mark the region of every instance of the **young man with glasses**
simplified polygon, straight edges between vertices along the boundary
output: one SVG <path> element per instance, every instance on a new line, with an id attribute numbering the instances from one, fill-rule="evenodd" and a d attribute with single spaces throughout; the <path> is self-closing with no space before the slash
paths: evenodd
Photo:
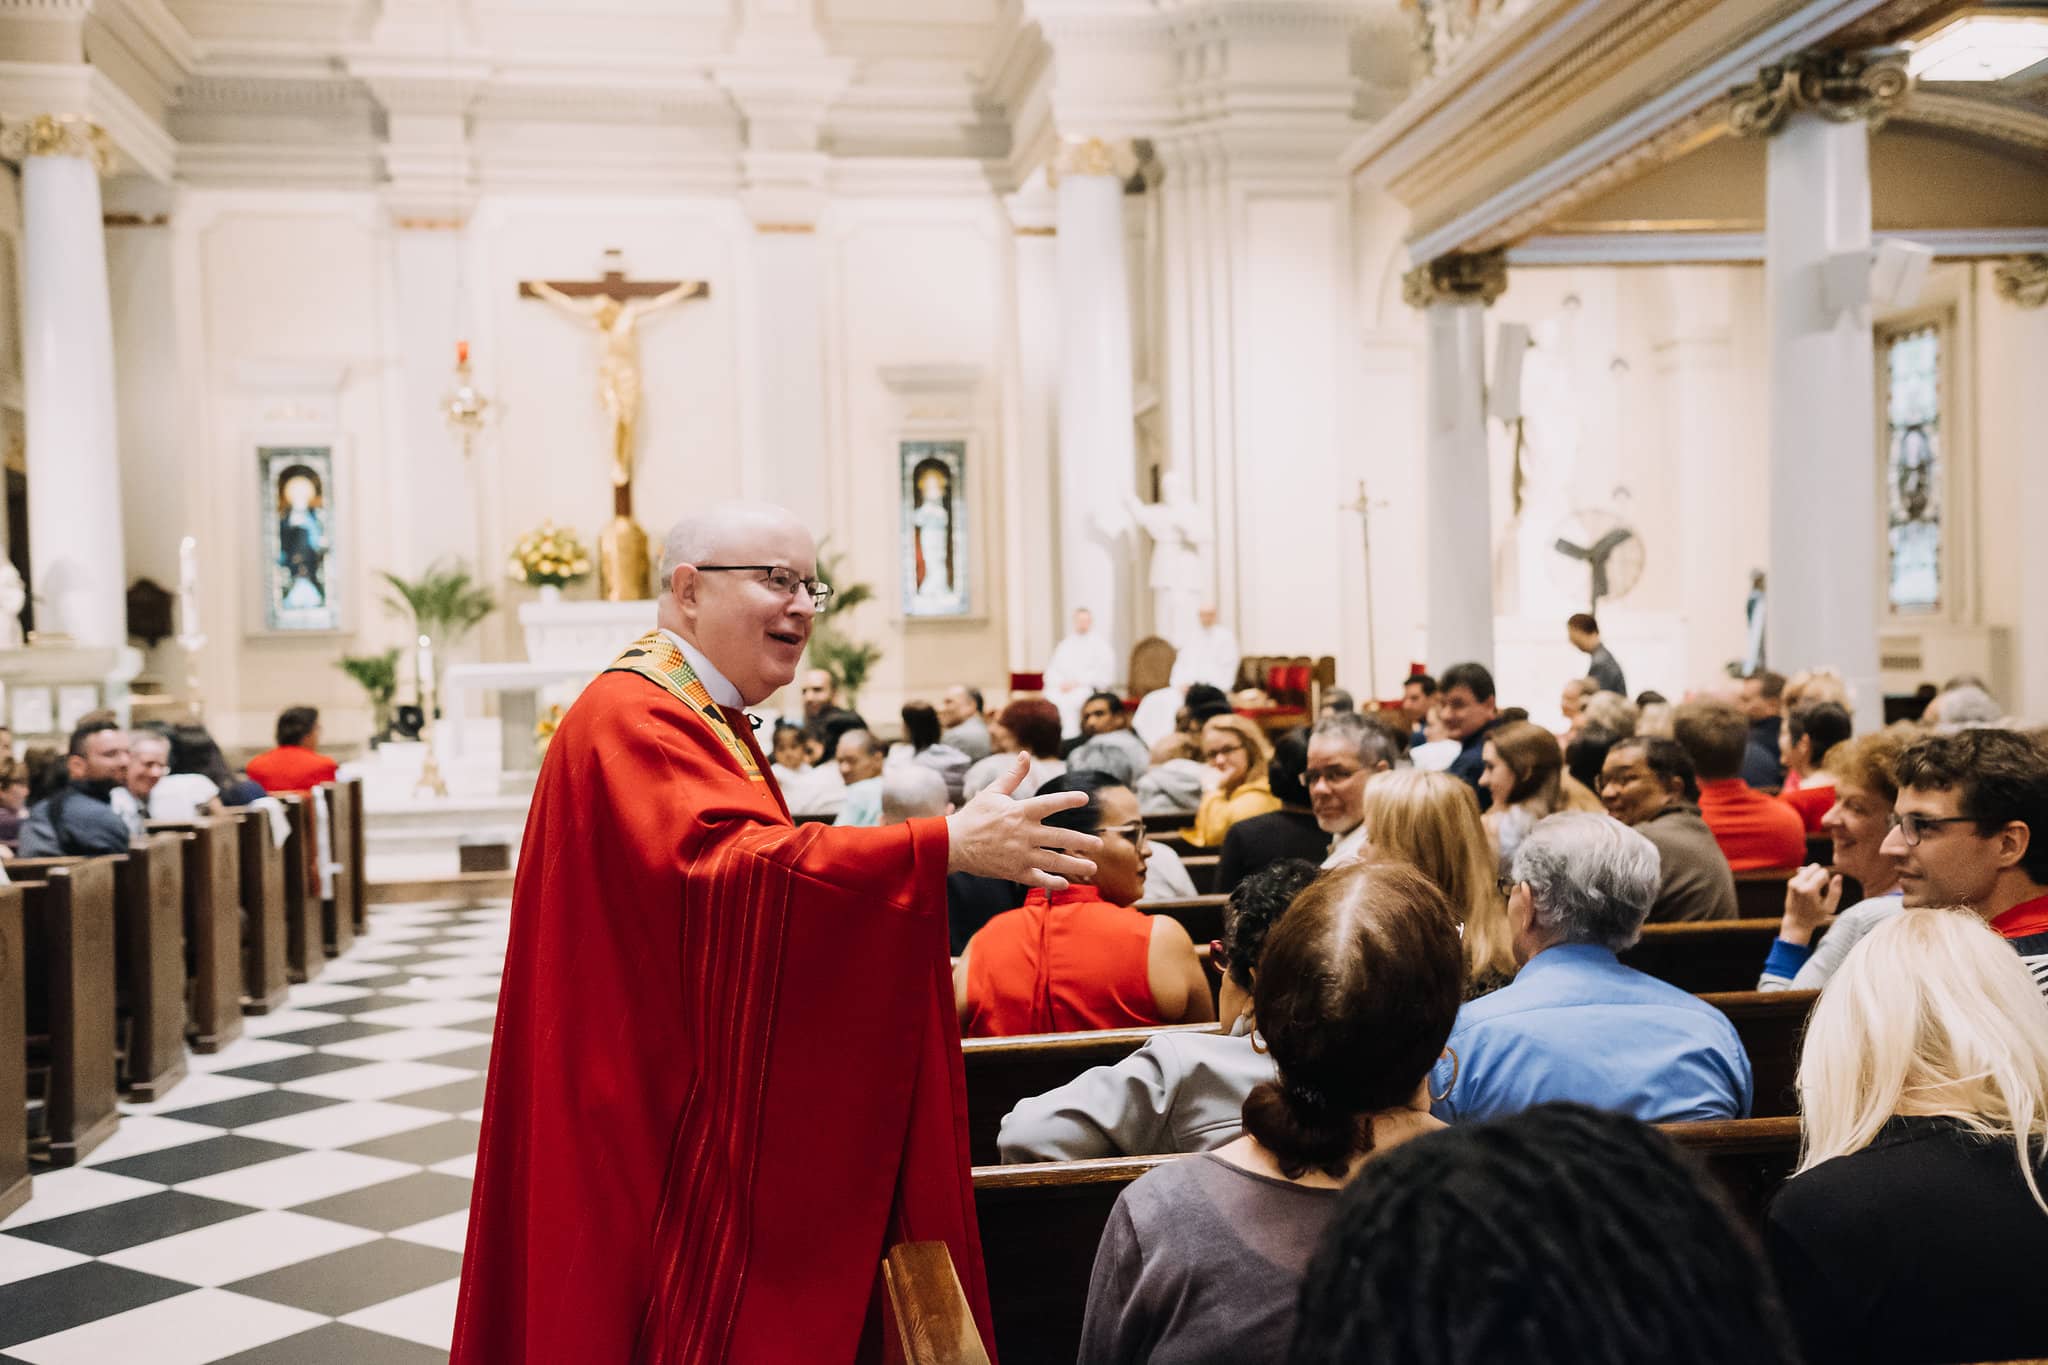
<path id="1" fill-rule="evenodd" d="M 1898 860 L 1904 907 L 1959 906 L 1979 915 L 2012 944 L 2044 991 L 2048 993 L 2048 753 L 2028 737 L 2008 730 L 1976 729 L 1920 740 L 1900 755 L 1893 826 L 1881 850 Z"/>

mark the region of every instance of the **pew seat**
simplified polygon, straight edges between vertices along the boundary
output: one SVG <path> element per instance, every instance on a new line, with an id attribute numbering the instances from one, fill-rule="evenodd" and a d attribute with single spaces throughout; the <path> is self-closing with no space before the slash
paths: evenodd
<path id="1" fill-rule="evenodd" d="M 0 1220 L 28 1201 L 31 1193 L 27 1115 L 28 1098 L 25 1066 L 11 1059 L 26 1059 L 26 968 L 23 911 L 24 893 L 19 885 L 0 885 L 0 1064 L 0 1125 Z"/>
<path id="2" fill-rule="evenodd" d="M 40 1075 L 48 1142 L 47 1159 L 55 1167 L 76 1164 L 112 1135 L 118 1125 L 115 1008 L 116 953 L 114 859 L 96 858 L 46 870 L 43 879 L 17 882 L 22 894 L 27 1046 L 22 1055 L 32 1077 Z"/>
<path id="3" fill-rule="evenodd" d="M 1095 1252 L 1112 1207 L 1124 1188 L 1144 1173 L 1178 1156 L 974 1168 L 972 1176 L 999 1356 L 1006 1361 L 1070 1361 L 1075 1359 Z M 1698 1159 L 1728 1197 L 1734 1210 L 1757 1228 L 1769 1201 L 1796 1165 L 1800 1129 L 1796 1118 L 1782 1117 L 1660 1126 L 1662 1131 Z"/>

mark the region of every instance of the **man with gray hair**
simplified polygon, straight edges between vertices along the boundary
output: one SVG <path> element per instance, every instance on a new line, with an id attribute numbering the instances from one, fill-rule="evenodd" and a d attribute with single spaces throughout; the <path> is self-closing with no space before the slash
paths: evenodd
<path id="1" fill-rule="evenodd" d="M 1464 1005 L 1432 1080 L 1433 1113 L 1449 1122 L 1485 1119 L 1556 1101 L 1571 1101 L 1625 1113 L 1649 1123 L 1746 1117 L 1753 1097 L 1750 1062 L 1729 1018 L 1694 995 L 1619 963 L 1615 954 L 1634 944 L 1659 888 L 1659 856 L 1650 840 L 1607 815 L 1579 812 L 1553 815 L 1534 826 L 1513 856 L 1507 908 L 1520 970 L 1512 984 Z"/>
<path id="2" fill-rule="evenodd" d="M 1318 826 L 1332 837 L 1331 849 L 1323 864 L 1328 869 L 1359 858 L 1366 836 L 1363 821 L 1364 788 L 1375 773 L 1394 768 L 1405 756 L 1405 743 L 1399 731 L 1366 716 L 1349 712 L 1328 714 L 1316 723 L 1309 740 L 1307 766 L 1302 776 Z"/>

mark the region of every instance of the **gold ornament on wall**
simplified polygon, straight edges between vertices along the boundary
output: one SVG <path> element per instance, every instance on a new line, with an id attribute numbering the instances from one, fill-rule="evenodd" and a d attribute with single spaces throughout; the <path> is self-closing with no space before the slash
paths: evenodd
<path id="1" fill-rule="evenodd" d="M 1994 273 L 1994 283 L 1998 296 L 2023 308 L 2038 308 L 2048 305 L 2048 254 L 2032 254 L 2011 259 L 1998 265 Z"/>
<path id="2" fill-rule="evenodd" d="M 1440 303 L 1475 302 L 1489 306 L 1506 288 L 1505 249 L 1479 253 L 1453 253 L 1438 257 L 1407 272 L 1403 278 L 1403 299 L 1410 307 L 1423 308 Z"/>
<path id="3" fill-rule="evenodd" d="M 1732 91 L 1728 127 L 1738 137 L 1766 137 L 1778 132 L 1794 112 L 1813 112 L 1833 122 L 1866 121 L 1874 131 L 1895 111 L 1913 86 L 1907 66 L 1908 50 L 1901 48 L 1877 48 L 1850 52 L 1807 52 L 1765 67 L 1756 81 Z"/>
<path id="4" fill-rule="evenodd" d="M 88 159 L 102 176 L 113 169 L 113 146 L 104 129 L 82 116 L 69 114 L 39 114 L 25 118 L 8 120 L 0 128 L 0 157 L 17 162 L 34 157 L 70 156 Z"/>

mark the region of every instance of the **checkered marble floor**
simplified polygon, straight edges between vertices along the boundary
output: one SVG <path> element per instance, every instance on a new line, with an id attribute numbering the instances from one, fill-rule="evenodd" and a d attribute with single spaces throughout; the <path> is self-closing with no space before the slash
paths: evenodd
<path id="1" fill-rule="evenodd" d="M 216 1055 L 191 1057 L 192 1073 L 156 1104 L 124 1107 L 119 1131 L 77 1168 L 35 1174 L 33 1200 L 0 1224 L 0 1365 L 424 1365 L 447 1360 L 509 908 L 500 903 L 475 909 L 433 904 L 373 908 L 369 933 L 313 982 L 293 988 L 284 1010 L 245 1019 L 245 1036 Z"/>

